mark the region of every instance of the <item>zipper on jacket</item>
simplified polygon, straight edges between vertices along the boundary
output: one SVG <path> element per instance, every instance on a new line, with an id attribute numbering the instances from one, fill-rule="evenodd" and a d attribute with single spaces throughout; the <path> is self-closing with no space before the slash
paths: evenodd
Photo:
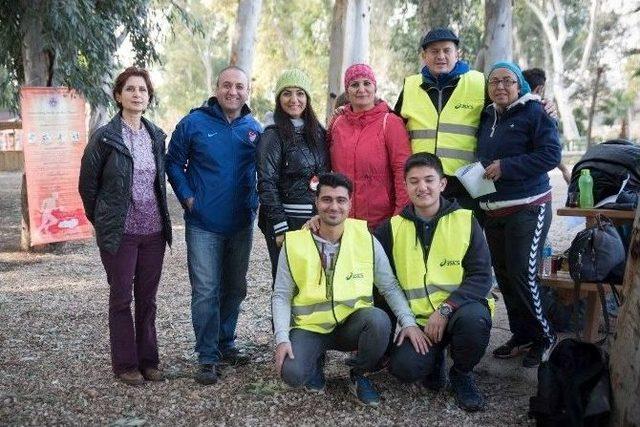
<path id="1" fill-rule="evenodd" d="M 455 87 L 450 85 L 446 86 L 441 89 L 435 88 L 438 92 L 438 101 L 437 112 L 436 133 L 434 145 L 434 152 L 433 154 L 437 155 L 437 150 L 439 130 L 440 118 L 442 111 L 443 108 L 442 103 L 442 94 L 445 89 L 453 87 L 455 92 Z M 452 94 L 453 96 L 453 91 Z"/>
<path id="2" fill-rule="evenodd" d="M 434 313 L 436 311 L 434 306 L 430 298 L 430 295 L 428 291 L 427 281 L 428 267 L 428 257 L 430 250 L 430 244 L 426 244 L 426 241 L 423 245 L 421 241 L 420 245 L 423 256 L 423 261 L 425 268 L 425 272 L 423 276 L 423 285 L 425 292 L 427 300 Z M 433 233 L 437 232 L 436 231 L 437 223 L 433 228 Z M 414 222 L 414 227 L 416 227 L 416 233 L 418 232 L 417 227 Z"/>
<path id="3" fill-rule="evenodd" d="M 335 312 L 334 283 L 334 277 L 338 261 L 338 259 L 342 246 L 342 242 L 335 256 L 335 262 L 333 268 L 331 272 L 331 302 L 332 312 L 335 322 L 336 326 L 338 326 L 338 320 Z M 328 286 L 328 282 L 326 279 L 325 281 L 327 288 L 327 292 L 329 291 Z M 326 271 L 325 274 L 326 276 Z"/>

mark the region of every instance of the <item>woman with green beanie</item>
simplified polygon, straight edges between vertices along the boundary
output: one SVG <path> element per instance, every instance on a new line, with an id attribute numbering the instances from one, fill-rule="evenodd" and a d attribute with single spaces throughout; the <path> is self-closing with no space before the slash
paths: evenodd
<path id="1" fill-rule="evenodd" d="M 314 209 L 315 191 L 319 176 L 331 170 L 327 146 L 325 140 L 325 133 L 313 110 L 310 97 L 310 80 L 306 73 L 297 69 L 283 71 L 276 84 L 274 122 L 266 127 L 258 145 L 256 162 L 258 178 L 258 191 L 260 200 L 259 227 L 265 236 L 272 267 L 272 274 L 275 279 L 279 252 L 286 231 L 299 230 L 315 213 Z"/>

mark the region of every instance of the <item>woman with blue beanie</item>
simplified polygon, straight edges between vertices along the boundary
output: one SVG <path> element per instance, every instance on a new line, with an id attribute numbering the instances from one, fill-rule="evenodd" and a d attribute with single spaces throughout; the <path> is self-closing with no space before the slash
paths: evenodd
<path id="1" fill-rule="evenodd" d="M 483 111 L 478 137 L 478 157 L 485 168 L 485 177 L 494 181 L 497 192 L 480 197 L 480 206 L 486 213 L 485 231 L 498 284 L 505 301 L 512 338 L 492 352 L 496 358 L 511 358 L 527 351 L 522 363 L 526 368 L 539 365 L 543 354 L 557 339 L 542 305 L 538 269 L 542 251 L 552 218 L 551 203 L 551 188 L 547 172 L 555 168 L 560 161 L 561 151 L 556 122 L 546 114 L 538 96 L 531 93 L 519 67 L 511 62 L 498 62 L 492 66 L 487 79 L 488 96 L 493 102 Z"/>
<path id="2" fill-rule="evenodd" d="M 259 226 L 265 236 L 272 267 L 272 276 L 275 278 L 279 252 L 286 232 L 300 229 L 314 214 L 315 191 L 319 175 L 331 171 L 325 133 L 313 110 L 310 95 L 311 83 L 307 74 L 297 69 L 285 70 L 276 83 L 275 92 L 275 111 L 273 115 L 273 123 L 267 125 L 258 145 L 256 162 L 258 178 L 258 190 L 260 201 Z"/>

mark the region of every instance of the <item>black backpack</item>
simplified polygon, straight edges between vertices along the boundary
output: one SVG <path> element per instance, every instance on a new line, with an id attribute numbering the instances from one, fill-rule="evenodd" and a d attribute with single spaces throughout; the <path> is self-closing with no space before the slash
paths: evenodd
<path id="1" fill-rule="evenodd" d="M 596 204 L 607 197 L 618 194 L 624 181 L 628 179 L 625 189 L 632 194 L 640 191 L 640 146 L 625 140 L 611 140 L 595 145 L 589 148 L 573 168 L 568 193 L 579 192 L 578 182 L 582 169 L 589 169 L 593 180 L 593 197 Z"/>
<path id="2" fill-rule="evenodd" d="M 536 396 L 530 397 L 529 417 L 536 419 L 536 426 L 552 427 L 607 426 L 611 407 L 611 397 L 608 354 L 594 344 L 582 342 L 568 337 L 560 342 L 553 350 L 548 360 L 541 363 L 538 369 L 538 388 Z"/>

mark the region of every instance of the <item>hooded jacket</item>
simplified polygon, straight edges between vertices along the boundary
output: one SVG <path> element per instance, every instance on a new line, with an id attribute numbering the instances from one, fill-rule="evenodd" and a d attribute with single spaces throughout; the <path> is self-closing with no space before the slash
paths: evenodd
<path id="1" fill-rule="evenodd" d="M 288 218 L 310 218 L 314 212 L 315 193 L 310 187 L 311 179 L 331 170 L 329 162 L 329 155 L 326 143 L 326 135 L 324 129 L 319 128 L 318 140 L 320 144 L 316 147 L 306 140 L 302 128 L 294 128 L 294 138 L 290 141 L 285 141 L 274 124 L 266 127 L 258 145 L 256 160 L 258 176 L 258 192 L 260 200 L 259 226 L 267 232 L 279 235 L 289 230 Z M 272 226 L 271 230 L 265 229 Z"/>
<path id="2" fill-rule="evenodd" d="M 352 180 L 354 187 L 350 217 L 366 220 L 370 229 L 374 228 L 384 220 L 401 211 L 408 200 L 404 183 L 404 164 L 410 153 L 409 138 L 402 119 L 393 113 L 385 101 L 380 101 L 370 110 L 356 113 L 349 107 L 345 108 L 344 112 L 335 119 L 330 130 L 330 150 L 331 164 L 334 171 L 345 175 Z"/>
<path id="3" fill-rule="evenodd" d="M 222 234 L 228 236 L 251 224 L 254 218 L 258 203 L 256 183 L 255 152 L 261 130 L 259 123 L 252 117 L 250 109 L 244 105 L 240 115 L 229 124 L 216 98 L 212 97 L 202 106 L 193 110 L 180 121 L 172 135 L 166 158 L 167 175 L 177 197 L 184 206 L 187 199 L 193 197 L 194 201 L 191 210 L 185 208 L 185 223 L 208 231 Z"/>
<path id="4" fill-rule="evenodd" d="M 459 287 L 451 293 L 447 300 L 449 304 L 456 308 L 471 302 L 476 301 L 486 304 L 486 298 L 489 294 L 492 285 L 491 274 L 491 259 L 489 249 L 482 230 L 476 219 L 472 217 L 471 239 L 466 253 L 462 260 L 462 267 L 464 271 L 464 277 Z M 401 216 L 413 222 L 416 228 L 416 234 L 428 257 L 431 244 L 438 222 L 441 217 L 461 208 L 455 201 L 450 201 L 440 196 L 440 207 L 436 215 L 431 220 L 424 220 L 415 214 L 414 206 L 410 204 L 403 209 Z M 395 273 L 395 268 L 393 256 L 393 241 L 391 224 L 390 220 L 385 220 L 374 232 L 375 237 L 379 240 L 385 251 Z"/>
<path id="5" fill-rule="evenodd" d="M 122 137 L 122 117 L 118 113 L 110 122 L 94 131 L 84 152 L 81 163 L 78 189 L 84 206 L 86 216 L 94 226 L 98 247 L 110 253 L 117 253 L 125 227 L 125 222 L 131 199 L 133 172 L 133 158 Z M 154 188 L 161 218 L 163 236 L 170 246 L 172 241 L 172 231 L 167 203 L 164 164 L 166 134 L 150 121 L 142 117 L 142 122 L 151 137 L 156 171 Z"/>
<path id="6" fill-rule="evenodd" d="M 551 189 L 547 172 L 557 167 L 561 159 L 561 150 L 556 122 L 545 111 L 536 95 L 526 94 L 509 106 L 501 114 L 497 111 L 494 104 L 489 105 L 483 112 L 479 129 L 477 157 L 485 167 L 495 160 L 500 159 L 501 177 L 495 182 L 496 192 L 480 198 L 480 202 L 493 202 L 523 199 L 545 193 Z"/>

